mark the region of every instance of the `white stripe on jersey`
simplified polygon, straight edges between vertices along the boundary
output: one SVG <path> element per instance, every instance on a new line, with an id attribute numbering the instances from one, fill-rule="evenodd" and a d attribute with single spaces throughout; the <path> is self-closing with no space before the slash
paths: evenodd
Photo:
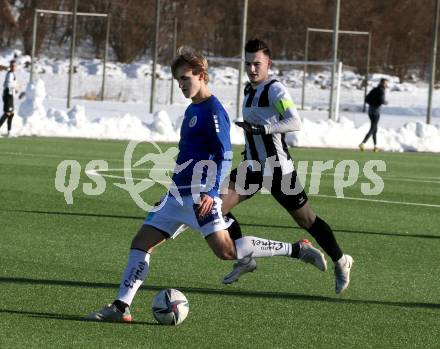
<path id="1" fill-rule="evenodd" d="M 276 149 L 283 149 L 283 151 L 278 151 L 277 153 L 280 164 L 282 171 L 283 174 L 287 174 L 293 172 L 294 170 L 294 166 L 292 161 L 287 155 L 283 148 L 283 145 L 281 139 L 281 134 L 274 134 L 273 133 L 272 138 L 275 144 Z"/>
<path id="2" fill-rule="evenodd" d="M 8 71 L 6 75 L 5 80 L 3 85 L 4 89 L 9 89 L 11 94 L 13 93 L 11 91 L 15 90 L 17 88 L 17 84 L 15 75 L 12 71 Z"/>
<path id="3" fill-rule="evenodd" d="M 220 132 L 218 119 L 217 115 L 214 114 L 213 117 L 215 125 L 216 133 L 219 133 Z"/>

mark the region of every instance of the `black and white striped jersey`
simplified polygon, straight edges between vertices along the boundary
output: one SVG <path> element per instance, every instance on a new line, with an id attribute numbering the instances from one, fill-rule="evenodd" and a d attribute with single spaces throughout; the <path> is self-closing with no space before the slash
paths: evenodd
<path id="1" fill-rule="evenodd" d="M 245 153 L 245 160 L 257 160 L 261 165 L 261 171 L 265 168 L 266 159 L 271 158 L 279 162 L 283 174 L 288 174 L 295 170 L 285 140 L 285 133 L 300 130 L 301 126 L 301 121 L 295 106 L 285 86 L 276 80 L 267 80 L 257 85 L 254 89 L 249 83 L 245 89 L 245 95 L 243 103 L 243 119 L 251 124 L 264 125 L 266 134 L 262 135 L 254 135 L 245 131 L 246 146 Z"/>
<path id="2" fill-rule="evenodd" d="M 17 83 L 15 74 L 11 71 L 8 71 L 5 77 L 4 83 L 3 85 L 4 91 L 12 95 L 17 89 Z"/>

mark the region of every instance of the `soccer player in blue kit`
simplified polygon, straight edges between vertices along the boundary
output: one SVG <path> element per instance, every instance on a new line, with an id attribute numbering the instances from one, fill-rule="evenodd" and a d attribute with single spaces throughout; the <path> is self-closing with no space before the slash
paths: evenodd
<path id="1" fill-rule="evenodd" d="M 137 291 L 149 273 L 150 257 L 155 247 L 170 238 L 174 238 L 181 230 L 180 226 L 185 225 L 199 231 L 217 257 L 226 260 L 242 259 L 246 256 L 259 257 L 285 256 L 292 257 L 313 265 L 321 270 L 326 270 L 326 262 L 323 254 L 306 240 L 290 243 L 263 239 L 256 237 L 246 236 L 233 240 L 231 236 L 238 225 L 232 216 L 223 217 L 221 207 L 222 203 L 219 193 L 219 188 L 222 181 L 228 174 L 231 166 L 232 152 L 230 137 L 230 122 L 227 113 L 217 98 L 212 95 L 208 87 L 208 64 L 204 57 L 188 49 L 182 48 L 172 65 L 173 76 L 178 82 L 184 96 L 193 100 L 186 110 L 181 128 L 181 138 L 179 142 L 179 151 L 172 179 L 175 191 L 169 190 L 155 209 L 149 212 L 143 224 L 132 241 L 127 264 L 120 285 L 119 292 L 114 302 L 105 306 L 101 309 L 86 316 L 87 320 L 101 321 L 132 322 L 132 317 L 129 308 Z"/>

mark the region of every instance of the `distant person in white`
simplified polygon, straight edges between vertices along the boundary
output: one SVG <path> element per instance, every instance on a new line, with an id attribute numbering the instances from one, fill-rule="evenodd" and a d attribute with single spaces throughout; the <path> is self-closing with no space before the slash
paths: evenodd
<path id="1" fill-rule="evenodd" d="M 7 119 L 7 125 L 8 131 L 7 135 L 9 136 L 11 129 L 12 124 L 12 120 L 14 116 L 14 94 L 18 93 L 18 85 L 15 73 L 17 68 L 16 60 L 12 60 L 10 63 L 10 67 L 8 72 L 7 72 L 3 86 L 3 110 L 4 112 L 0 120 L 0 128 Z"/>

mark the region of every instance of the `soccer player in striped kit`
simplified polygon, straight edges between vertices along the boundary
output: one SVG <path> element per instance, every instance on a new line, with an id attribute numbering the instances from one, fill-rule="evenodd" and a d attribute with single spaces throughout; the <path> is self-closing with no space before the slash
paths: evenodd
<path id="1" fill-rule="evenodd" d="M 250 81 L 245 88 L 245 96 L 242 109 L 244 121 L 235 123 L 245 130 L 245 159 L 249 164 L 244 173 L 235 168 L 231 173 L 227 194 L 222 196 L 223 204 L 223 213 L 227 214 L 233 207 L 255 194 L 256 190 L 251 193 L 246 193 L 245 188 L 252 186 L 258 190 L 265 186 L 281 206 L 285 208 L 299 226 L 307 230 L 316 240 L 319 245 L 330 257 L 334 263 L 336 283 L 335 290 L 338 295 L 348 287 L 350 279 L 350 272 L 353 261 L 352 257 L 343 253 L 336 240 L 332 230 L 326 222 L 315 214 L 309 204 L 307 196 L 297 178 L 296 172 L 285 141 L 285 133 L 301 130 L 301 122 L 294 104 L 285 86 L 281 82 L 269 79 L 269 69 L 272 65 L 270 48 L 261 40 L 253 39 L 248 41 L 245 47 L 245 68 Z M 232 272 L 225 277 L 223 282 L 228 284 L 238 280 L 245 273 L 256 270 L 256 263 L 251 255 L 236 262 Z"/>
<path id="2" fill-rule="evenodd" d="M 3 87 L 3 109 L 4 113 L 0 119 L 0 128 L 7 119 L 7 134 L 9 137 L 12 125 L 12 120 L 14 116 L 14 96 L 18 91 L 18 85 L 15 73 L 17 66 L 16 61 L 12 60 L 10 63 L 10 68 L 6 75 Z"/>
<path id="3" fill-rule="evenodd" d="M 222 212 L 222 203 L 219 193 L 220 183 L 229 172 L 232 158 L 229 117 L 220 102 L 208 89 L 208 64 L 204 57 L 192 51 L 179 49 L 179 54 L 172 66 L 173 77 L 177 80 L 184 96 L 193 100 L 186 110 L 181 129 L 181 138 L 179 142 L 179 151 L 170 189 L 155 209 L 149 212 L 143 224 L 132 241 L 127 264 L 122 277 L 118 294 L 114 302 L 87 316 L 86 320 L 103 321 L 131 322 L 132 318 L 129 308 L 139 288 L 149 273 L 150 257 L 156 247 L 170 238 L 176 237 L 182 230 L 182 224 L 199 231 L 217 257 L 226 260 L 242 259 L 249 255 L 262 258 L 276 256 L 292 257 L 311 264 L 324 271 L 327 267 L 324 255 L 307 241 L 302 240 L 292 243 L 269 240 L 250 236 L 244 236 L 234 240 L 230 237 L 239 226 L 232 217 L 223 217 Z M 213 176 L 209 176 L 208 160 L 216 165 L 211 168 Z M 193 180 L 198 174 L 200 179 Z"/>

